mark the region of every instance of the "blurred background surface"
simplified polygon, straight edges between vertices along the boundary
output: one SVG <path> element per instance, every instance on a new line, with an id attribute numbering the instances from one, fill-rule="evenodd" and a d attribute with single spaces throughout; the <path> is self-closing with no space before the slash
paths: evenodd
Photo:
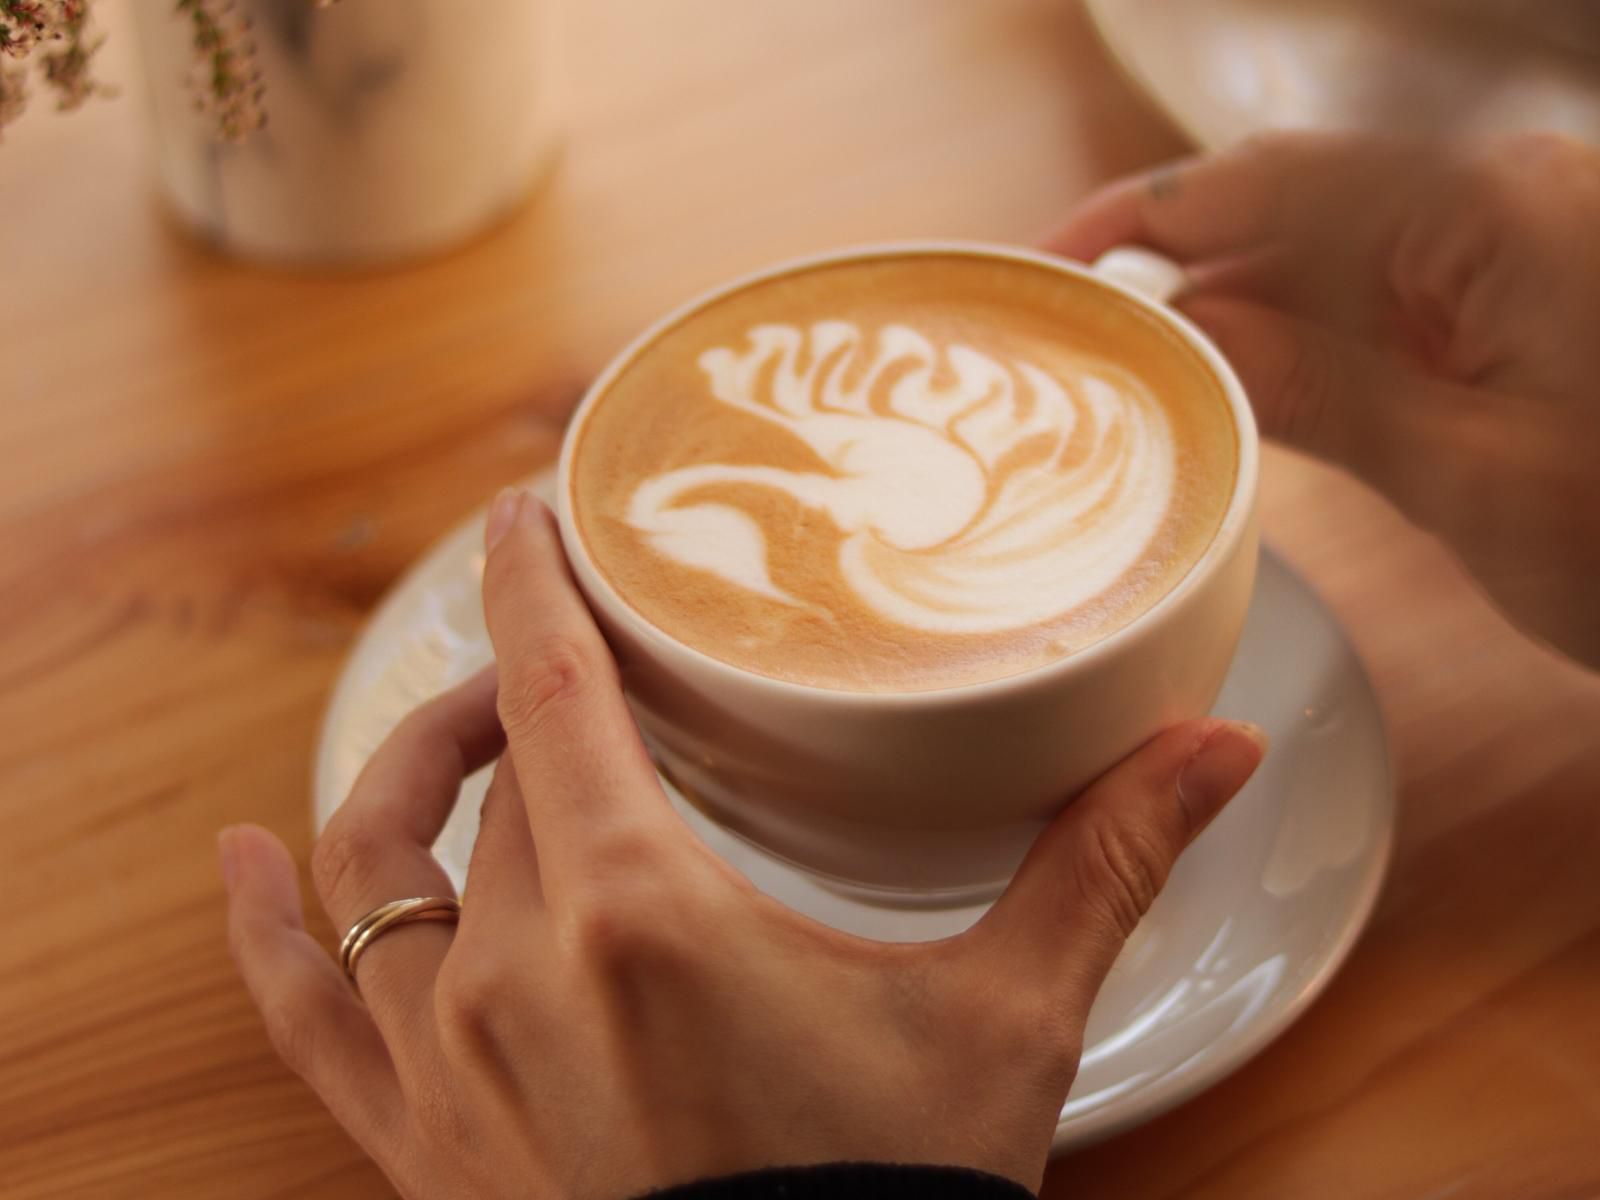
<path id="1" fill-rule="evenodd" d="M 1086 5 L 1112 53 L 1134 81 L 1199 145 L 1217 149 L 1264 129 L 1299 128 L 1365 129 L 1442 136 L 1479 136 L 1530 129 L 1559 132 L 1600 143 L 1600 6 L 1589 0 L 1184 0 L 1088 0 Z"/>

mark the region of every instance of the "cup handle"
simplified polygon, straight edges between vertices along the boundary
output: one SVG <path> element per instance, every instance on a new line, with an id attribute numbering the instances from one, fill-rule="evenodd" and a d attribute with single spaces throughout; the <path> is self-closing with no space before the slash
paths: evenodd
<path id="1" fill-rule="evenodd" d="M 1167 303 L 1183 291 L 1188 281 L 1186 273 L 1180 265 L 1157 253 L 1138 246 L 1117 246 L 1103 253 L 1093 264 L 1091 270 L 1098 276 L 1127 288 L 1156 303 Z"/>

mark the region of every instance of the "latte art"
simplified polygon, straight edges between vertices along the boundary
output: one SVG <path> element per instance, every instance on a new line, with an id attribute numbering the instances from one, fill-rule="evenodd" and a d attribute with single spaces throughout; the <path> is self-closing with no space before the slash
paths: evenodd
<path id="1" fill-rule="evenodd" d="M 910 628 L 941 633 L 991 633 L 1032 625 L 1082 605 L 1108 589 L 1140 559 L 1162 520 L 1172 488 L 1174 449 L 1166 415 L 1137 380 L 1104 364 L 1081 362 L 1052 374 L 1025 360 L 999 358 L 962 343 L 941 346 L 908 325 L 887 325 L 873 338 L 852 322 L 830 319 L 809 326 L 763 325 L 749 331 L 746 347 L 709 349 L 698 358 L 712 396 L 722 404 L 775 426 L 810 449 L 827 471 L 800 471 L 762 464 L 707 462 L 666 471 L 643 482 L 632 495 L 626 518 L 656 552 L 781 604 L 806 604 L 774 582 L 768 564 L 770 541 L 759 517 L 735 501 L 696 500 L 710 490 L 772 489 L 827 515 L 844 535 L 835 564 L 843 583 L 879 616 Z"/>
<path id="2" fill-rule="evenodd" d="M 569 441 L 567 481 L 575 528 L 595 569 L 622 602 L 664 635 L 747 671 L 814 686 L 853 691 L 913 691 L 949 687 L 1023 672 L 1095 644 L 1155 605 L 1197 561 L 1219 527 L 1233 487 L 1239 449 L 1228 401 L 1212 371 L 1160 320 L 1097 285 L 1042 265 L 949 253 L 854 259 L 804 268 L 716 296 L 665 326 L 626 358 L 587 404 Z"/>

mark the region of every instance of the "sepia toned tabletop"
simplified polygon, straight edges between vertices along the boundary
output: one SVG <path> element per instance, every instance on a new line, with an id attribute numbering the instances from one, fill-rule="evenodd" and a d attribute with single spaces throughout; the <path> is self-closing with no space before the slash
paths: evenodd
<path id="1" fill-rule="evenodd" d="M 383 1197 L 389 1186 L 272 1053 L 227 958 L 213 836 L 222 824 L 250 820 L 276 828 L 306 863 L 312 743 L 329 688 L 367 612 L 413 557 L 493 490 L 546 464 L 584 381 L 647 320 L 708 284 L 780 257 L 873 238 L 931 236 L 1032 240 L 1097 182 L 1181 151 L 1181 141 L 1124 83 L 1067 0 L 817 0 L 801 4 L 600 0 L 567 8 L 568 146 L 549 187 L 507 223 L 453 255 L 400 271 L 324 276 L 240 266 L 198 247 L 173 228 L 150 198 L 125 13 L 109 5 L 107 67 L 125 94 L 68 117 L 38 107 L 0 143 L 0 992 L 0 1195 L 7 1197 Z M 1274 449 L 1264 473 L 1265 535 L 1332 605 L 1373 674 L 1398 763 L 1400 814 L 1393 871 L 1370 929 L 1328 992 L 1278 1042 L 1216 1088 L 1147 1125 L 1052 1164 L 1046 1197 L 1578 1198 L 1600 1194 L 1600 680 L 1521 640 L 1499 620 L 1441 548 L 1348 478 Z"/>

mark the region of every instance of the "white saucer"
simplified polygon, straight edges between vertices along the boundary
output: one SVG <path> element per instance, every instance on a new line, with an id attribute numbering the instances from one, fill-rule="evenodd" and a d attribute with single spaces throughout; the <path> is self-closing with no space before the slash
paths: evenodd
<path id="1" fill-rule="evenodd" d="M 1086 7 L 1105 43 L 1126 74 L 1200 146 L 1217 150 L 1267 128 L 1369 129 L 1424 134 L 1486 135 L 1528 130 L 1556 131 L 1600 143 L 1600 21 L 1586 0 L 1411 0 L 1340 0 L 1311 4 L 1261 0 L 1088 0 Z"/>
<path id="2" fill-rule="evenodd" d="M 1211 1085 L 1262 1049 L 1308 1006 L 1343 961 L 1373 907 L 1389 853 L 1393 818 L 1392 784 L 1382 725 L 1368 679 L 1333 619 L 1303 583 L 1270 552 L 1265 553 L 1240 650 L 1216 711 L 1260 723 L 1272 736 L 1272 750 L 1256 778 L 1186 855 L 1114 969 L 1092 1012 L 1080 1072 L 1057 1127 L 1055 1150 L 1085 1143 L 1149 1118 Z M 346 793 L 367 757 L 405 712 L 485 664 L 492 655 L 480 611 L 481 512 L 460 525 L 427 553 L 382 602 L 350 656 L 325 717 L 315 769 L 314 814 L 319 831 Z M 674 804 L 697 833 L 762 889 L 819 920 L 868 937 L 907 941 L 942 936 L 975 920 L 981 908 L 908 907 L 841 891 L 733 837 L 674 795 Z M 488 774 L 482 771 L 463 787 L 462 801 L 436 846 L 436 854 L 460 887 Z M 548 492 L 548 473 L 531 485 Z"/>

